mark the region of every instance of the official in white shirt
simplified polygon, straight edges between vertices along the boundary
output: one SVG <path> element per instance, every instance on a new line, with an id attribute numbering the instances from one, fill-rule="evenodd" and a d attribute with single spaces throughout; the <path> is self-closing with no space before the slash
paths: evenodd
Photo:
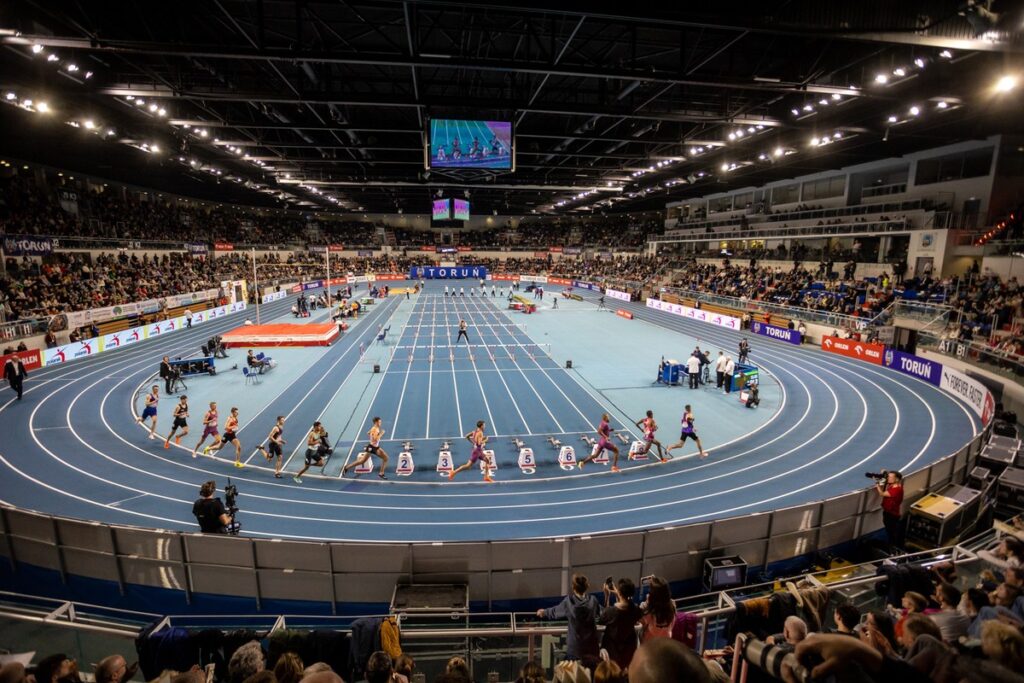
<path id="1" fill-rule="evenodd" d="M 727 359 L 723 351 L 720 350 L 719 355 L 715 363 L 716 373 L 716 388 L 722 389 L 725 375 L 725 370 Z"/>
<path id="2" fill-rule="evenodd" d="M 694 354 L 687 360 L 686 364 L 689 377 L 689 388 L 694 389 L 698 388 L 699 372 L 700 374 L 701 366 L 700 359 Z"/>

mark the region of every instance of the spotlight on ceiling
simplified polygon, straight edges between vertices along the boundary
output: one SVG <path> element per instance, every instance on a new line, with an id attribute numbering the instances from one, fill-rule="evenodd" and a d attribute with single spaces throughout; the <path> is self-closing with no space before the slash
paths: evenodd
<path id="1" fill-rule="evenodd" d="M 880 73 L 875 76 L 875 82 L 879 84 L 884 84 L 888 83 L 888 76 Z"/>
<path id="2" fill-rule="evenodd" d="M 1018 77 L 1015 75 L 1011 75 L 1004 75 L 999 78 L 994 87 L 996 92 L 1003 93 L 1009 92 L 1015 88 L 1018 82 Z"/>

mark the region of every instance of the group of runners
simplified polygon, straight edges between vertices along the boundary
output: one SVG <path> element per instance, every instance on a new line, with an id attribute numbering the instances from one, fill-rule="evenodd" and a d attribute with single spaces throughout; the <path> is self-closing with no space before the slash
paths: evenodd
<path id="1" fill-rule="evenodd" d="M 203 431 L 201 437 L 192 450 L 192 457 L 197 458 L 201 447 L 203 455 L 212 456 L 231 444 L 235 450 L 234 466 L 242 469 L 242 444 L 237 435 L 239 427 L 239 409 L 233 406 L 225 422 L 223 434 L 219 430 L 219 414 L 216 402 L 211 402 L 202 419 Z M 643 432 L 643 447 L 634 456 L 648 454 L 652 448 L 657 448 L 657 456 L 663 464 L 670 459 L 672 451 L 682 447 L 691 439 L 696 443 L 701 459 L 707 455 L 695 430 L 692 408 L 688 403 L 683 412 L 680 440 L 666 448 L 655 436 L 658 426 L 652 410 L 648 410 L 645 417 L 635 423 Z M 380 444 L 385 433 L 381 417 L 374 417 L 367 435 L 368 441 L 358 458 L 342 467 L 341 477 L 376 456 L 380 461 L 378 477 L 385 480 L 389 456 Z M 301 484 L 301 477 L 311 466 L 325 467 L 324 457 L 332 452 L 324 427 L 318 420 L 313 425 L 307 437 L 305 465 L 292 479 Z M 578 461 L 579 469 L 598 458 L 606 450 L 613 455 L 611 472 L 619 472 L 619 448 L 613 442 L 609 414 L 603 413 L 597 429 L 596 444 L 590 455 Z M 266 439 L 266 446 L 259 444 L 257 449 L 264 459 L 274 463 L 276 479 L 282 477 L 285 416 L 278 416 Z M 172 439 L 177 446 L 189 432 L 189 409 L 187 395 L 182 395 L 172 409 L 172 428 L 165 438 L 163 447 L 168 450 Z M 485 421 L 479 420 L 473 430 L 464 436 L 472 445 L 469 461 L 449 472 L 449 479 L 472 467 L 485 457 L 484 447 L 488 441 Z M 157 440 L 157 407 L 160 400 L 159 387 L 154 384 L 145 397 L 143 413 L 135 420 L 143 425 L 148 419 L 150 425 L 149 438 Z M 483 468 L 484 482 L 494 482 L 489 468 Z M 209 437 L 212 443 L 203 447 Z"/>

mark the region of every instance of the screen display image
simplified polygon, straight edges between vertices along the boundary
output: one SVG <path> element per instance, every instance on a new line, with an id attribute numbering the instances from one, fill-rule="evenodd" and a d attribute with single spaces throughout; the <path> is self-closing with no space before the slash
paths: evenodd
<path id="1" fill-rule="evenodd" d="M 470 202 L 467 200 L 454 199 L 453 216 L 454 220 L 462 220 L 464 221 L 469 220 L 470 214 Z"/>
<path id="2" fill-rule="evenodd" d="M 450 199 L 438 199 L 433 201 L 432 216 L 433 220 L 446 220 L 450 219 Z"/>
<path id="3" fill-rule="evenodd" d="M 457 168 L 512 169 L 512 124 L 508 121 L 488 121 L 441 119 L 433 119 L 430 123 L 429 156 L 429 167 L 434 168 Z"/>

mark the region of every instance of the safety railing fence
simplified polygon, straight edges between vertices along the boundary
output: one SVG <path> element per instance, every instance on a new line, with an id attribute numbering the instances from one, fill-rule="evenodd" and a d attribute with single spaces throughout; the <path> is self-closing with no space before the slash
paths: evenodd
<path id="1" fill-rule="evenodd" d="M 661 292 L 687 299 L 697 300 L 704 303 L 726 307 L 741 311 L 760 312 L 766 311 L 786 319 L 810 322 L 832 327 L 838 330 L 847 329 L 861 330 L 866 329 L 871 321 L 867 318 L 851 316 L 839 313 L 792 306 L 763 300 L 752 301 L 730 296 L 673 287 L 662 287 Z"/>
<path id="2" fill-rule="evenodd" d="M 961 360 L 975 367 L 1009 377 L 1024 378 L 1024 356 L 997 347 L 993 347 L 981 342 L 960 340 L 931 332 L 926 332 L 918 337 L 919 346 L 932 351 Z"/>
<path id="3" fill-rule="evenodd" d="M 844 223 L 838 224 L 794 227 L 766 225 L 754 228 L 744 228 L 720 230 L 705 228 L 705 231 L 685 229 L 674 229 L 656 237 L 655 241 L 660 243 L 684 241 L 714 241 L 775 239 L 791 237 L 814 238 L 894 232 L 908 232 L 914 228 L 908 220 L 891 220 L 866 223 Z"/>
<path id="4" fill-rule="evenodd" d="M 756 215 L 768 221 L 777 222 L 781 221 L 836 218 L 877 213 L 881 214 L 902 212 L 916 210 L 930 210 L 933 205 L 929 200 L 916 199 L 897 202 L 876 203 L 851 206 L 800 210 L 782 211 L 771 213 L 760 211 L 745 211 L 745 215 Z M 678 226 L 692 229 L 736 224 L 739 219 L 731 217 L 722 219 L 700 218 L 679 222 Z M 729 213 L 738 213 L 741 209 L 734 209 Z"/>
<path id="5" fill-rule="evenodd" d="M 5 342 L 10 342 L 40 334 L 45 334 L 50 320 L 50 316 L 41 316 L 28 319 L 20 319 L 15 321 L 5 322 L 0 321 L 0 341 Z"/>

